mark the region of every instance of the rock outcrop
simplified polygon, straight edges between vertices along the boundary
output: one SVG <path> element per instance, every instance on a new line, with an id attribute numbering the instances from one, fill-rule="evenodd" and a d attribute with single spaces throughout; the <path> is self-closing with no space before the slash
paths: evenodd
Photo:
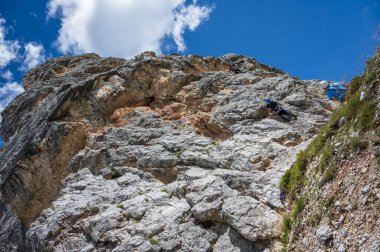
<path id="1" fill-rule="evenodd" d="M 295 204 L 287 220 L 287 251 L 357 251 L 376 252 L 380 251 L 380 131 L 380 48 L 376 55 L 367 62 L 367 68 L 364 74 L 355 78 L 351 81 L 347 98 L 340 108 L 333 113 L 329 121 L 305 152 L 298 159 L 304 163 L 303 176 L 290 175 L 291 179 L 283 179 L 287 188 L 292 188 L 291 184 L 298 184 L 299 186 L 294 194 Z M 295 174 L 296 166 L 293 166 L 288 174 Z"/>
<path id="2" fill-rule="evenodd" d="M 267 249 L 277 251 L 281 249 L 280 241 L 283 206 L 279 198 L 278 184 L 281 177 L 294 161 L 297 153 L 305 147 L 326 121 L 332 105 L 323 98 L 320 81 L 303 81 L 243 56 L 229 54 L 219 58 L 171 55 L 158 57 L 153 53 L 147 52 L 131 60 L 100 57 L 94 54 L 52 59 L 29 72 L 23 80 L 25 91 L 2 112 L 3 121 L 1 131 L 6 143 L 0 162 L 0 183 L 1 187 L 0 208 L 0 250 L 29 251 L 263 251 Z M 267 114 L 263 100 L 268 95 L 298 115 L 298 120 L 289 122 Z M 228 70 L 231 63 L 240 69 L 239 75 Z"/>

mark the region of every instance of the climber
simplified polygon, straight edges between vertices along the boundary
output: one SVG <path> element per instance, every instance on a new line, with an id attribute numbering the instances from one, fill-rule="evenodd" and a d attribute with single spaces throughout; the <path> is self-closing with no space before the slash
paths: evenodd
<path id="1" fill-rule="evenodd" d="M 285 191 L 281 191 L 280 196 L 280 200 L 282 204 L 284 204 L 286 197 L 286 192 Z"/>
<path id="2" fill-rule="evenodd" d="M 267 105 L 267 110 L 286 120 L 286 121 L 290 121 L 289 117 L 291 117 L 293 119 L 297 120 L 297 116 L 291 112 L 286 110 L 282 108 L 278 102 L 273 101 L 269 98 L 268 97 L 264 99 Z"/>

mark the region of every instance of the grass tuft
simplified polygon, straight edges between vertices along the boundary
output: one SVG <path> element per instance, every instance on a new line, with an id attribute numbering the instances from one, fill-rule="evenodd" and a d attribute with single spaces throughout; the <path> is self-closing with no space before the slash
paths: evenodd
<path id="1" fill-rule="evenodd" d="M 149 240 L 152 245 L 158 245 L 159 243 L 160 242 L 156 239 L 153 239 L 153 238 Z"/>
<path id="2" fill-rule="evenodd" d="M 348 94 L 352 95 L 353 94 L 357 92 L 363 84 L 364 82 L 364 78 L 360 76 L 355 76 L 350 83 L 348 90 Z"/>
<path id="3" fill-rule="evenodd" d="M 367 148 L 368 146 L 368 142 L 364 140 L 362 140 L 358 137 L 352 137 L 351 141 L 349 142 L 348 147 L 351 152 L 354 151 L 359 150 L 363 150 Z"/>
<path id="4" fill-rule="evenodd" d="M 332 145 L 326 144 L 322 149 L 322 151 L 319 163 L 319 170 L 322 172 L 324 172 L 326 167 L 329 165 L 333 155 L 333 150 L 331 146 Z"/>
<path id="5" fill-rule="evenodd" d="M 180 159 L 183 152 L 181 151 L 177 151 L 176 153 L 176 157 L 179 159 Z"/>
<path id="6" fill-rule="evenodd" d="M 376 110 L 376 105 L 374 101 L 375 100 L 367 100 L 361 105 L 358 116 L 358 125 L 360 129 L 370 128 L 374 126 L 374 121 Z"/>
<path id="7" fill-rule="evenodd" d="M 123 204 L 117 204 L 116 207 L 121 209 L 125 209 Z"/>
<path id="8" fill-rule="evenodd" d="M 361 93 L 357 92 L 353 94 L 342 109 L 342 112 L 345 117 L 350 120 L 354 119 L 356 117 L 358 109 L 359 109 L 360 105 L 360 94 Z"/>
<path id="9" fill-rule="evenodd" d="M 335 176 L 335 169 L 333 167 L 329 167 L 324 174 L 323 178 L 324 180 L 324 181 L 328 182 L 333 180 Z"/>

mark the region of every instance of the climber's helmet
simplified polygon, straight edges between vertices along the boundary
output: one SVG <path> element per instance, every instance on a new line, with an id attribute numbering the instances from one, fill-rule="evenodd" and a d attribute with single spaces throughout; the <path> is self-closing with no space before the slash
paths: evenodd
<path id="1" fill-rule="evenodd" d="M 271 102 L 270 98 L 266 97 L 268 98 L 265 98 L 265 101 L 267 104 L 271 103 Z"/>

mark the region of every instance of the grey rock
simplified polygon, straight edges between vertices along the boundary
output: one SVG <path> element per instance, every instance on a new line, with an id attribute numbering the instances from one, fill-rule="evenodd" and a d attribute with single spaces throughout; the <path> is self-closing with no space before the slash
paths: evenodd
<path id="1" fill-rule="evenodd" d="M 374 146 L 372 149 L 374 155 L 376 156 L 380 156 L 380 146 Z"/>
<path id="2" fill-rule="evenodd" d="M 368 201 L 368 196 L 366 195 L 364 196 L 362 196 L 360 200 L 360 201 L 362 205 L 366 205 Z"/>
<path id="3" fill-rule="evenodd" d="M 371 188 L 371 186 L 369 185 L 367 185 L 361 189 L 361 192 L 364 194 L 368 193 Z"/>
<path id="4" fill-rule="evenodd" d="M 339 244 L 337 248 L 338 252 L 345 252 L 346 250 L 345 246 L 343 244 Z"/>
<path id="5" fill-rule="evenodd" d="M 374 241 L 371 245 L 370 248 L 370 252 L 375 252 L 380 250 L 380 243 L 378 241 Z"/>
<path id="6" fill-rule="evenodd" d="M 320 92 L 320 81 L 302 81 L 274 68 L 260 64 L 256 60 L 239 55 L 226 55 L 219 58 L 209 57 L 168 55 L 158 57 L 149 51 L 129 60 L 100 57 L 94 54 L 52 59 L 26 74 L 23 85 L 26 91 L 7 107 L 2 114 L 1 134 L 7 142 L 0 158 L 0 199 L 4 204 L 0 228 L 0 243 L 32 251 L 106 251 L 210 251 L 214 243 L 219 248 L 234 251 L 253 247 L 261 251 L 274 248 L 275 240 L 280 237 L 279 224 L 283 218 L 276 212 L 284 210 L 279 198 L 278 184 L 282 175 L 294 162 L 299 151 L 305 148 L 327 119 L 329 103 Z M 268 95 L 298 115 L 298 119 L 291 123 L 267 114 L 263 100 Z M 228 71 L 227 61 L 238 64 L 243 73 L 237 74 Z"/>
<path id="7" fill-rule="evenodd" d="M 320 242 L 324 243 L 328 240 L 332 238 L 333 236 L 331 228 L 327 225 L 321 225 L 316 231 L 316 235 Z"/>
<path id="8" fill-rule="evenodd" d="M 232 228 L 228 226 L 223 226 L 219 229 L 221 233 L 213 248 L 215 252 L 231 252 L 254 251 L 262 251 L 263 249 L 263 245 L 258 242 L 254 242 L 247 240 Z"/>
<path id="9" fill-rule="evenodd" d="M 262 203 L 250 197 L 244 196 L 239 196 L 226 199 L 223 205 L 223 214 L 227 223 L 233 227 L 243 236 L 247 239 L 253 241 L 260 239 L 261 240 L 267 239 L 278 236 L 280 232 L 279 229 L 279 224 L 281 217 L 274 211 Z"/>
<path id="10" fill-rule="evenodd" d="M 7 203 L 3 201 L 1 197 L 0 198 L 0 251 L 25 251 L 24 234 L 23 226 L 22 224 L 12 209 Z M 1 227 L 8 227 L 8 229 L 2 228 Z"/>

